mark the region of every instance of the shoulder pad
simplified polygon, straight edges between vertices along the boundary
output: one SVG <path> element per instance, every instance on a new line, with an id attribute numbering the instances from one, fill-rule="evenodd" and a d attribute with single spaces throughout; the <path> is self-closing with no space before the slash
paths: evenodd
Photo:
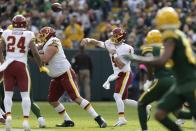
<path id="1" fill-rule="evenodd" d="M 164 31 L 162 34 L 163 40 L 165 40 L 169 38 L 179 39 L 177 38 L 179 37 L 175 30 L 166 30 L 168 31 Z"/>

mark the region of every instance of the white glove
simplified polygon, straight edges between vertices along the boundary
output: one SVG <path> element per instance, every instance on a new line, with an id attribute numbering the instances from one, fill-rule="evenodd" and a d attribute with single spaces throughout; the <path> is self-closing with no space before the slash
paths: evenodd
<path id="1" fill-rule="evenodd" d="M 151 87 L 152 81 L 146 80 L 146 82 L 144 84 L 143 90 L 146 91 L 151 91 L 149 89 L 150 85 Z"/>
<path id="2" fill-rule="evenodd" d="M 118 77 L 118 75 L 113 74 L 109 76 L 107 80 L 103 85 L 103 89 L 104 87 L 106 90 L 110 89 L 110 82 L 116 80 Z"/>
<path id="3" fill-rule="evenodd" d="M 110 88 L 110 83 L 111 82 L 107 81 L 103 84 L 103 88 L 105 88 L 107 90 L 111 89 Z"/>

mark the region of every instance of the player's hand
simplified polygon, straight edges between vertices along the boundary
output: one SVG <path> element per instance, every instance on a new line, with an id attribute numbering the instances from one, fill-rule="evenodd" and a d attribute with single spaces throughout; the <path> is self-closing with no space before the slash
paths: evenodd
<path id="1" fill-rule="evenodd" d="M 107 81 L 103 84 L 103 88 L 105 88 L 107 90 L 111 89 L 110 88 L 110 83 L 111 82 Z"/>
<path id="2" fill-rule="evenodd" d="M 43 66 L 41 67 L 40 68 L 40 72 L 44 72 L 48 74 L 49 73 L 49 69 L 47 67 Z"/>
<path id="3" fill-rule="evenodd" d="M 146 80 L 146 82 L 144 84 L 143 90 L 146 91 L 150 91 L 149 88 L 152 84 L 152 81 Z"/>
<path id="4" fill-rule="evenodd" d="M 90 39 L 89 38 L 85 38 L 81 41 L 80 45 L 83 46 L 85 46 L 89 43 Z"/>

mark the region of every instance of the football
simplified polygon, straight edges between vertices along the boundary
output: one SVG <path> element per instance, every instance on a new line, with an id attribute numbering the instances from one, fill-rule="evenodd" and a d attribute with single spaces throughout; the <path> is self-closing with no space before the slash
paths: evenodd
<path id="1" fill-rule="evenodd" d="M 51 6 L 52 11 L 56 12 L 60 12 L 62 9 L 62 7 L 60 3 L 53 3 Z"/>

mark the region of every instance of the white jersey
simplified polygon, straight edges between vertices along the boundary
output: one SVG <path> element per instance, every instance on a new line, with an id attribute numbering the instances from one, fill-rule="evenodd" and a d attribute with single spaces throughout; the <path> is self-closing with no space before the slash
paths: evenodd
<path id="1" fill-rule="evenodd" d="M 22 62 L 23 63 L 27 64 L 27 58 L 29 47 L 30 41 L 33 39 L 35 39 L 35 36 L 33 32 L 25 30 L 24 28 L 15 28 L 12 30 L 6 30 L 2 33 L 2 37 L 5 42 L 6 46 L 6 56 L 5 60 L 9 61 L 9 60 Z"/>
<path id="2" fill-rule="evenodd" d="M 109 55 L 111 60 L 114 73 L 114 74 L 118 75 L 121 72 L 129 72 L 131 71 L 131 67 L 130 66 L 131 62 L 124 59 L 123 56 L 123 55 L 128 54 L 134 53 L 134 51 L 133 47 L 130 46 L 130 45 L 123 43 L 119 45 L 117 45 L 113 44 L 110 40 L 108 40 L 104 42 L 105 48 L 109 51 Z M 110 50 L 116 50 L 116 52 L 119 58 L 125 65 L 122 69 L 118 68 L 113 61 L 113 58 L 111 52 L 110 54 Z"/>
<path id="3" fill-rule="evenodd" d="M 55 43 L 56 44 L 57 44 L 58 51 L 52 58 L 47 65 L 46 65 L 49 70 L 49 74 L 48 75 L 54 78 L 59 76 L 63 74 L 68 71 L 71 67 L 71 65 L 68 60 L 67 60 L 62 47 L 61 43 L 59 39 L 55 37 L 53 37 L 49 39 L 45 44 L 43 48 L 44 53 L 49 45 L 50 47 L 50 45 Z"/>

